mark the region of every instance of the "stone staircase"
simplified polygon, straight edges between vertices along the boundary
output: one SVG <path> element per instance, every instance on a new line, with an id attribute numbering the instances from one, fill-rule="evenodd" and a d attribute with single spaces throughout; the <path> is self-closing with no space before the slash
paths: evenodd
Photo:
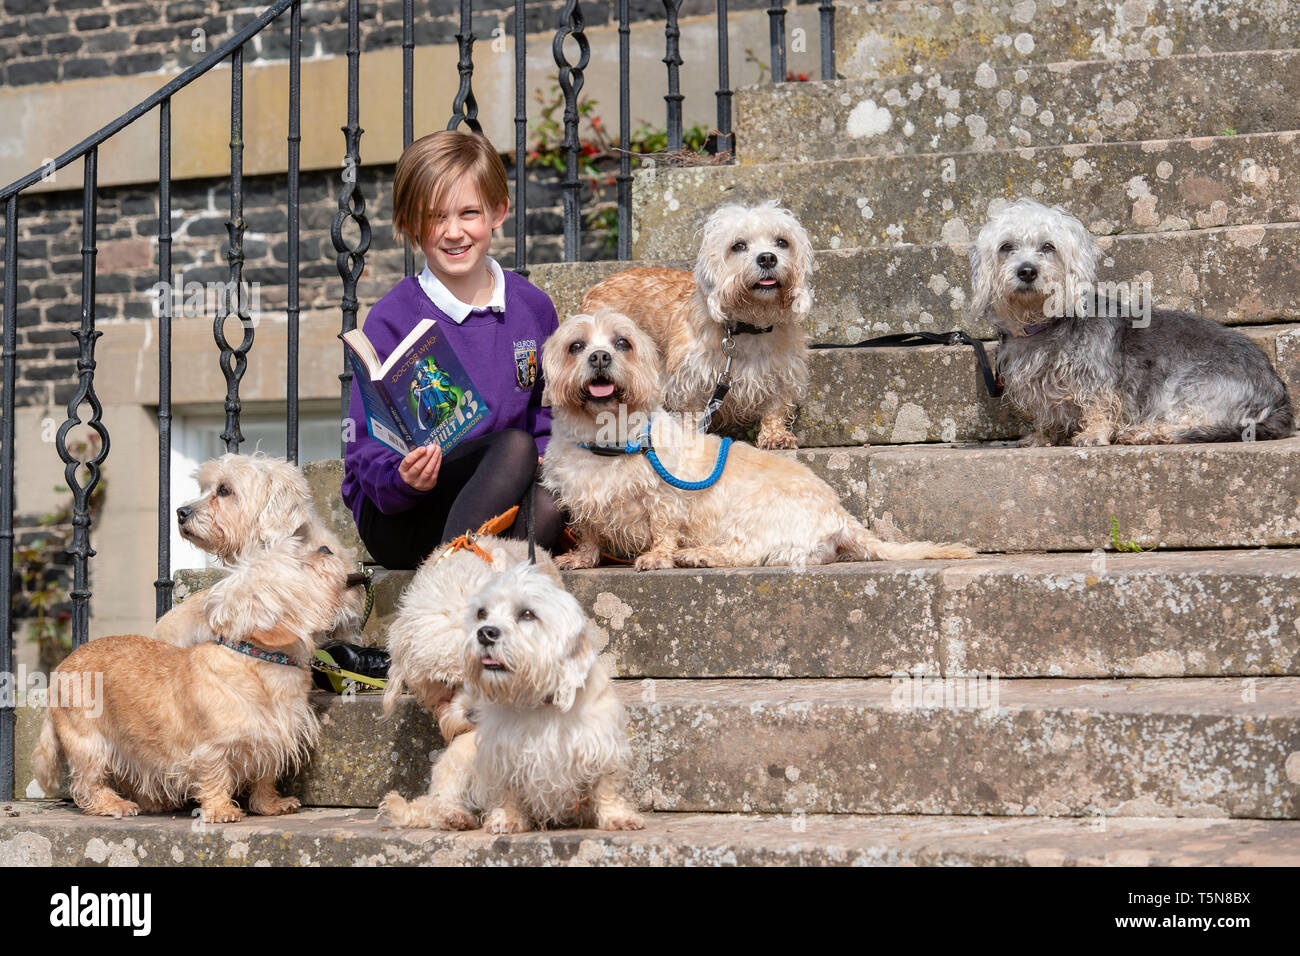
<path id="1" fill-rule="evenodd" d="M 566 574 L 567 584 L 610 637 L 604 657 L 620 678 L 635 749 L 632 790 L 651 815 L 644 833 L 550 832 L 511 838 L 387 830 L 370 809 L 387 790 L 423 791 L 438 733 L 413 701 L 383 722 L 374 697 L 320 697 L 326 737 L 295 785 L 310 808 L 297 817 L 204 828 L 185 817 L 93 822 L 68 809 L 28 802 L 0 826 L 0 862 L 849 864 L 1300 864 L 1300 549 L 1300 439 L 1250 444 L 1083 449 L 1010 447 L 1023 425 L 985 393 L 969 348 L 814 352 L 812 386 L 796 424 L 801 457 L 839 491 L 847 507 L 889 536 L 967 541 L 986 553 L 975 561 L 845 564 L 809 569 L 680 570 L 640 574 L 618 567 Z M 812 339 L 840 345 L 883 332 L 961 328 L 988 340 L 993 329 L 968 323 L 965 247 L 994 199 L 1026 194 L 1069 206 L 1106 247 L 1103 278 L 1151 281 L 1157 305 L 1189 308 L 1249 328 L 1300 400 L 1300 3 L 1053 0 L 966 3 L 888 2 L 838 7 L 839 81 L 747 89 L 737 94 L 739 166 L 659 170 L 635 183 L 634 249 L 638 260 L 688 266 L 701 220 L 719 201 L 779 198 L 801 218 L 819 251 Z M 569 313 L 586 288 L 620 264 L 535 265 L 532 276 Z M 308 467 L 320 505 L 347 540 L 359 544 L 338 496 L 338 462 Z M 380 571 L 367 639 L 378 644 L 409 572 Z M 35 721 L 20 711 L 20 755 Z M 1116 554 L 1114 538 L 1156 551 Z"/>

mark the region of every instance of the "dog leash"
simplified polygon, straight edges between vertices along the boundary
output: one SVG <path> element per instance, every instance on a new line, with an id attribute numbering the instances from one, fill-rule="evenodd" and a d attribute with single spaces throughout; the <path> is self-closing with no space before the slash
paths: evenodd
<path id="1" fill-rule="evenodd" d="M 896 333 L 849 344 L 814 344 L 807 347 L 811 349 L 863 348 L 870 347 L 905 347 L 921 345 L 968 345 L 973 348 L 989 397 L 998 398 L 1003 394 L 1003 384 L 992 368 L 984 348 L 984 343 L 959 330 L 944 333 L 920 332 Z"/>
<path id="2" fill-rule="evenodd" d="M 763 334 L 773 332 L 775 325 L 764 328 L 741 322 L 724 323 L 724 337 L 721 348 L 725 359 L 725 365 L 712 394 L 697 424 L 697 431 L 705 434 L 713 417 L 722 405 L 730 389 L 732 367 L 736 346 L 734 334 Z"/>
<path id="3" fill-rule="evenodd" d="M 681 490 L 705 490 L 716 484 L 724 470 L 732 440 L 730 437 L 722 438 L 713 470 L 707 478 L 697 481 L 690 481 L 679 478 L 668 471 L 659 458 L 652 444 L 650 426 L 646 430 L 636 442 L 630 442 L 623 446 L 600 445 L 592 443 L 578 443 L 580 447 L 600 456 L 610 457 L 622 455 L 644 454 L 658 476 L 666 483 Z"/>

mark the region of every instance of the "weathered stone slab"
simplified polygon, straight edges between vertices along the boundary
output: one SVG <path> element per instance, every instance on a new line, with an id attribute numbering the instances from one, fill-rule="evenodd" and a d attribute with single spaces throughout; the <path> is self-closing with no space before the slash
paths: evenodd
<path id="1" fill-rule="evenodd" d="M 1294 770 L 1300 748 L 1300 678 L 1260 678 L 1245 695 L 1241 680 L 999 681 L 996 709 L 909 705 L 917 686 L 889 681 L 655 681 L 651 703 L 634 684 L 628 701 L 636 756 L 633 787 L 644 804 L 680 811 L 966 813 L 1001 815 L 1124 815 L 1239 816 L 1292 819 L 1300 815 L 1300 783 Z"/>
<path id="2" fill-rule="evenodd" d="M 952 684 L 947 707 L 911 705 L 924 700 L 925 685 L 888 680 L 661 680 L 620 683 L 634 749 L 633 790 L 641 804 L 656 810 L 725 812 L 962 813 L 1062 815 L 1086 814 L 1293 817 L 1300 815 L 1300 782 L 1287 776 L 1300 748 L 1300 677 L 1256 678 L 1245 702 L 1242 680 L 1206 678 L 1086 682 L 1063 680 L 999 680 L 995 709 L 978 709 L 992 700 L 993 682 Z M 316 777 L 302 787 L 314 804 L 373 806 L 391 785 L 405 779 L 405 792 L 423 793 L 436 733 L 401 733 L 376 748 L 377 698 L 359 697 L 353 702 L 328 701 L 324 712 L 342 717 L 328 723 L 314 759 Z M 355 762 L 367 764 L 364 772 L 334 770 Z M 409 697 L 403 706 L 419 710 Z"/>
<path id="3" fill-rule="evenodd" d="M 1229 324 L 1300 320 L 1300 223 L 1283 223 L 1098 238 L 1106 254 L 1099 269 L 1104 280 L 1150 282 L 1152 300 L 1161 307 L 1198 312 Z M 823 250 L 816 254 L 817 268 L 813 276 L 814 308 L 804 324 L 813 342 L 847 344 L 892 332 L 964 330 L 976 337 L 989 339 L 997 336 L 991 322 L 970 320 L 967 244 L 931 245 Z M 626 262 L 558 263 L 534 266 L 530 278 L 551 296 L 562 318 L 577 312 L 582 297 L 593 284 L 621 269 L 645 265 L 692 269 L 693 259 L 668 262 Z"/>
<path id="4" fill-rule="evenodd" d="M 1060 61 L 1160 57 L 1209 51 L 1284 49 L 1296 47 L 1300 31 L 1300 9 L 1285 0 L 1229 0 L 1218 3 L 1187 3 L 1182 0 L 1062 0 L 1011 3 L 1006 0 L 966 0 L 962 2 L 919 2 L 893 0 L 836 5 L 836 56 L 838 73 L 852 78 L 910 74 L 916 69 L 973 69 L 985 61 L 998 68 Z"/>
<path id="5" fill-rule="evenodd" d="M 983 153 L 940 154 L 721 167 L 687 167 L 638 174 L 634 186 L 633 248 L 636 258 L 683 258 L 697 249 L 696 232 L 711 211 L 723 202 L 756 202 L 774 197 L 797 214 L 817 249 L 969 241 L 979 230 L 993 201 L 1029 195 L 1048 203 L 1063 203 L 1096 234 L 1152 233 L 1231 225 L 1300 221 L 1300 132 L 1050 147 L 1032 147 Z"/>
<path id="6" fill-rule="evenodd" d="M 343 474 L 342 461 L 341 459 L 306 463 L 301 467 L 312 493 L 318 513 L 339 537 L 344 546 L 351 550 L 355 559 L 368 562 L 372 559 L 357 532 L 353 516 L 341 498 L 341 486 Z"/>
<path id="7" fill-rule="evenodd" d="M 748 87 L 737 91 L 738 159 L 747 164 L 935 152 L 950 153 L 1024 147 L 1221 135 L 1230 130 L 1243 134 L 1300 128 L 1300 50 L 1208 54 L 1141 60 L 1071 62 L 1021 68 L 982 66 L 977 70 L 938 72 L 871 80 L 794 83 Z"/>
<path id="8" fill-rule="evenodd" d="M 638 573 L 626 568 L 566 573 L 566 586 L 610 636 L 604 658 L 621 677 L 837 677 L 886 676 L 922 665 L 928 673 L 998 673 L 1005 677 L 1224 676 L 1300 675 L 1300 551 L 1122 554 L 1112 552 L 1082 555 L 1028 555 L 961 562 L 869 562 L 815 567 L 799 574 L 776 568 Z"/>
<path id="9" fill-rule="evenodd" d="M 1300 541 L 1300 438 L 1229 444 L 1039 448 L 922 446 L 801 451 L 797 454 L 836 489 L 847 509 L 860 516 L 872 515 L 878 531 L 889 538 L 963 541 L 985 552 L 1088 550 L 1109 547 L 1113 519 L 1117 520 L 1120 540 L 1151 548 L 1229 548 L 1297 545 Z"/>
<path id="10" fill-rule="evenodd" d="M 311 809 L 279 818 L 250 817 L 241 822 L 196 828 L 189 817 L 149 816 L 115 821 L 89 818 L 65 806 L 23 802 L 14 804 L 16 816 L 0 820 L 0 866 L 457 866 L 814 866 L 927 865 L 1300 866 L 1300 826 L 1288 821 L 1122 818 L 1099 820 L 922 816 L 770 815 L 650 813 L 643 831 L 551 830 L 503 837 L 478 830 L 460 833 L 393 829 L 367 809 Z"/>

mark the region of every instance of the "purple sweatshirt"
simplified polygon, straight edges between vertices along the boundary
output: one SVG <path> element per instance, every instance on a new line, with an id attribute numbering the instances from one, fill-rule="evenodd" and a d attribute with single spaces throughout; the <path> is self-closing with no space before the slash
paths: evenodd
<path id="1" fill-rule="evenodd" d="M 505 311 L 475 310 L 458 326 L 426 297 L 416 277 L 406 277 L 371 308 L 363 329 L 381 359 L 386 358 L 420 320 L 433 317 L 490 410 L 489 415 L 472 429 L 467 438 L 514 427 L 533 434 L 540 454 L 544 454 L 551 429 L 551 410 L 540 405 L 543 386 L 540 364 L 542 342 L 558 327 L 557 311 L 547 295 L 515 272 L 505 269 Z M 346 444 L 342 497 L 359 522 L 363 497 L 368 497 L 383 514 L 396 514 L 414 507 L 425 494 L 437 494 L 437 486 L 429 492 L 416 491 L 399 476 L 400 455 L 369 436 L 359 386 L 353 382 L 349 414 L 354 440 Z"/>

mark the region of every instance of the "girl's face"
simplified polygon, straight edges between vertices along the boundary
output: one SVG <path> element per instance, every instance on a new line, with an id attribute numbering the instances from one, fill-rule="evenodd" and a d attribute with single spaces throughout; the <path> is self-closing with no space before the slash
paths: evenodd
<path id="1" fill-rule="evenodd" d="M 493 230 L 501 226 L 509 210 L 505 205 L 495 210 L 485 207 L 472 176 L 466 173 L 447 191 L 442 209 L 438 211 L 422 246 L 430 268 L 440 278 L 458 278 L 471 275 L 484 266 Z"/>

